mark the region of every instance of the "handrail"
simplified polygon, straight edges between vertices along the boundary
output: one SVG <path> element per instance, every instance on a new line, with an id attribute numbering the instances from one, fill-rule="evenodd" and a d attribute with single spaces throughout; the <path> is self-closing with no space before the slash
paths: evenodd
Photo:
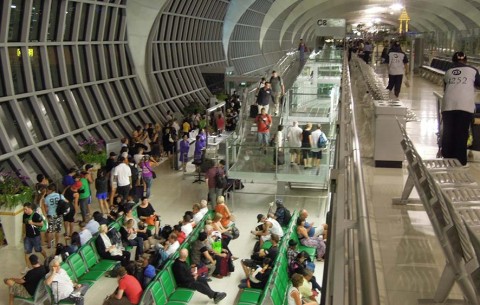
<path id="1" fill-rule="evenodd" d="M 325 292 L 326 298 L 322 304 L 331 305 L 341 304 L 354 305 L 379 305 L 380 303 L 374 255 L 369 224 L 365 184 L 363 174 L 358 135 L 355 106 L 352 91 L 350 72 L 345 54 L 343 68 L 342 91 L 338 122 L 340 127 L 337 132 L 336 150 L 336 158 L 332 182 L 335 186 L 332 190 L 332 229 L 328 238 L 328 249 L 324 279 L 328 278 L 324 284 L 327 288 Z M 359 277 L 355 273 L 359 271 Z M 357 289 L 357 283 L 361 288 Z M 355 264 L 358 259 L 358 266 Z"/>
<path id="2" fill-rule="evenodd" d="M 362 292 L 362 305 L 376 305 L 380 304 L 377 279 L 369 221 L 365 186 L 360 153 L 360 146 L 358 138 L 356 122 L 355 105 L 351 93 L 348 101 L 351 105 L 351 116 L 352 148 L 354 185 L 356 194 L 358 230 L 358 242 L 361 246 L 359 248 L 360 273 Z M 351 89 L 350 73 L 348 64 L 345 64 L 346 72 L 346 78 L 345 80 L 347 87 Z"/>

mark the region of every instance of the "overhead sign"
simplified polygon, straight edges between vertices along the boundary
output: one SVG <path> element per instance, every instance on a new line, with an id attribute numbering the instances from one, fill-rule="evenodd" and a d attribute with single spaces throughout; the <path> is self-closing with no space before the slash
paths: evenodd
<path id="1" fill-rule="evenodd" d="M 331 36 L 335 38 L 342 38 L 345 36 L 346 32 L 346 20 L 344 19 L 322 18 L 318 18 L 316 24 L 316 35 L 319 36 Z"/>

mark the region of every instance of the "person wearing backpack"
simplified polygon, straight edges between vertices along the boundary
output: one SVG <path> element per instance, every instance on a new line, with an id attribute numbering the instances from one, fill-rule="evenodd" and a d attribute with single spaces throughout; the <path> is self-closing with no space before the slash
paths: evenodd
<path id="1" fill-rule="evenodd" d="M 283 227 L 288 226 L 292 216 L 291 217 L 291 212 L 283 205 L 283 201 L 281 199 L 277 199 L 275 202 L 277 208 L 274 214 L 274 220 L 275 218 L 279 224 Z"/>
<path id="2" fill-rule="evenodd" d="M 45 259 L 47 257 L 46 252 L 42 247 L 40 233 L 41 229 L 44 225 L 45 221 L 39 213 L 34 212 L 32 203 L 28 202 L 23 204 L 24 209 L 23 220 L 23 224 L 25 225 L 24 232 L 24 239 L 25 261 L 27 267 L 31 267 L 29 256 L 31 255 L 33 250 L 42 254 Z"/>
<path id="3" fill-rule="evenodd" d="M 225 173 L 225 160 L 220 160 L 217 166 L 214 166 L 208 169 L 205 174 L 205 182 L 208 188 L 208 200 L 212 207 L 216 203 L 217 197 L 223 195 L 223 190 L 226 185 Z"/>
<path id="4" fill-rule="evenodd" d="M 321 124 L 318 124 L 316 130 L 312 132 L 311 137 L 312 135 L 312 142 L 317 145 L 314 145 L 311 150 L 312 156 L 314 160 L 314 166 L 315 166 L 317 170 L 317 174 L 318 176 L 320 165 L 320 164 L 322 157 L 322 150 L 325 148 L 328 141 L 326 136 L 321 129 Z"/>
<path id="5" fill-rule="evenodd" d="M 55 244 L 58 244 L 60 241 L 60 232 L 62 228 L 63 219 L 63 215 L 58 212 L 57 210 L 60 201 L 63 205 L 67 202 L 65 196 L 56 192 L 56 184 L 52 183 L 47 187 L 47 194 L 43 200 L 42 207 L 43 213 L 47 215 L 48 223 L 48 229 L 46 234 L 47 242 L 49 250 L 52 246 L 53 237 L 51 233 L 55 233 Z"/>

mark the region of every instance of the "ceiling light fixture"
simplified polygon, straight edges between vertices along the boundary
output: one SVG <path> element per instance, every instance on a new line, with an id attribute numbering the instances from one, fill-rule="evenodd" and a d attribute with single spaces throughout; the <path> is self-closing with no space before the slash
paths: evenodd
<path id="1" fill-rule="evenodd" d="M 399 11 L 403 9 L 405 7 L 400 3 L 396 3 L 392 4 L 389 8 L 394 11 Z"/>

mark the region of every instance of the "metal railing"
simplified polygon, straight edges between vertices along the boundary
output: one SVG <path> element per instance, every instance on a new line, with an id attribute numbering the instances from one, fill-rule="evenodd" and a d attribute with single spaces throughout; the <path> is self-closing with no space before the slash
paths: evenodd
<path id="1" fill-rule="evenodd" d="M 341 98 L 342 102 L 339 111 L 339 127 L 337 136 L 335 164 L 332 176 L 331 231 L 328 238 L 329 244 L 326 262 L 323 287 L 327 290 L 322 294 L 322 304 L 375 305 L 380 304 L 374 256 L 369 223 L 366 194 L 362 168 L 357 128 L 355 121 L 355 108 L 353 98 L 348 64 L 345 55 L 343 73 Z M 357 279 L 360 279 L 360 289 L 356 289 Z"/>

